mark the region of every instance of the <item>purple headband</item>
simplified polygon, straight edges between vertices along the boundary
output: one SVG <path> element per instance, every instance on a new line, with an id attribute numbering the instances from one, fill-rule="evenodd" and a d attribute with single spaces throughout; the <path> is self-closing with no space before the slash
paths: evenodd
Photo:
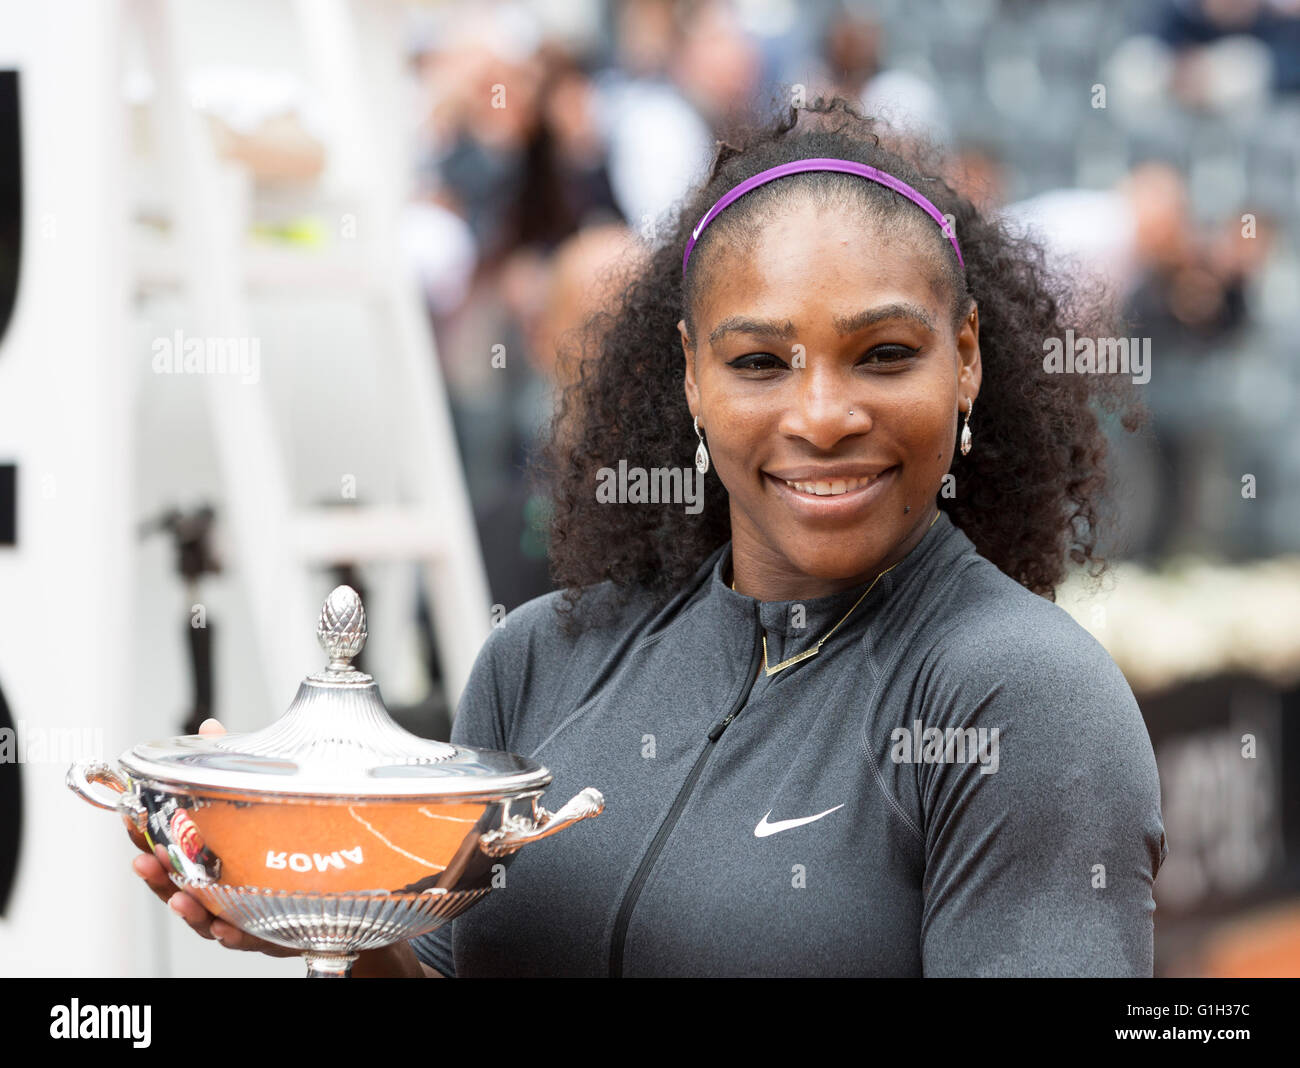
<path id="1" fill-rule="evenodd" d="M 717 201 L 706 213 L 695 228 L 686 244 L 683 260 L 684 275 L 691 251 L 706 227 L 727 207 L 742 196 L 763 184 L 788 175 L 809 171 L 835 171 L 854 174 L 888 187 L 916 204 L 938 223 L 954 248 L 959 262 L 964 270 L 964 262 L 955 235 L 951 230 L 946 219 L 928 199 L 899 179 L 876 168 L 853 161 L 831 158 L 810 158 L 786 163 L 763 171 L 737 185 Z"/>

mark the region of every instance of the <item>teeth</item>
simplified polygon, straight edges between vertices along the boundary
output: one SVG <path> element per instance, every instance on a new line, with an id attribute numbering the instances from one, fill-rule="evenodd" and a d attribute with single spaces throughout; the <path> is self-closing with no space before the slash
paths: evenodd
<path id="1" fill-rule="evenodd" d="M 874 481 L 873 477 L 864 478 L 827 480 L 811 482 L 786 482 L 787 485 L 800 492 L 819 496 L 838 495 L 863 487 Z"/>

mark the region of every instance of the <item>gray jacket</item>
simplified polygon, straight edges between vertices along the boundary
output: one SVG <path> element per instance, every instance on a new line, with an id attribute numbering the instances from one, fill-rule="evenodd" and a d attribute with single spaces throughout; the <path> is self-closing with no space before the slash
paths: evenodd
<path id="1" fill-rule="evenodd" d="M 529 755 L 554 772 L 545 800 L 553 808 L 587 785 L 604 792 L 605 812 L 515 854 L 501 885 L 452 924 L 411 942 L 421 960 L 448 976 L 756 976 L 1151 975 L 1155 876 L 1166 854 L 1154 752 L 1133 694 L 1113 660 L 1063 609 L 1025 589 L 976 553 L 970 540 L 942 513 L 920 543 L 884 577 L 816 655 L 769 677 L 761 669 L 763 632 L 771 665 L 811 647 L 848 611 L 864 587 L 805 602 L 761 602 L 729 589 L 730 543 L 718 548 L 664 608 L 640 595 L 604 625 L 568 639 L 554 614 L 555 592 L 521 605 L 494 629 L 476 661 L 453 727 L 453 741 Z M 603 583 L 586 595 L 609 604 L 614 588 Z"/>

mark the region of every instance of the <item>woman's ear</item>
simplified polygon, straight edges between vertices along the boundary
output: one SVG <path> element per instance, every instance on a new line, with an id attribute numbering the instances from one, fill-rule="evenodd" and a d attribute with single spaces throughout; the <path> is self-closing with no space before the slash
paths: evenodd
<path id="1" fill-rule="evenodd" d="M 684 319 L 679 321 L 678 326 L 682 348 L 685 367 L 684 384 L 684 390 L 689 409 L 693 418 L 699 416 L 699 392 L 695 377 L 695 356 L 694 347 L 690 339 Z"/>

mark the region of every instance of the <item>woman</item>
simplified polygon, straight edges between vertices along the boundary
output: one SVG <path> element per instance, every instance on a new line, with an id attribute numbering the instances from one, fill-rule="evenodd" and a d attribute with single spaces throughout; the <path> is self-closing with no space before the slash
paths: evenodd
<path id="1" fill-rule="evenodd" d="M 596 354 L 565 393 L 545 458 L 554 481 L 553 570 L 565 589 L 521 605 L 485 642 L 460 705 L 453 741 L 531 755 L 553 770 L 556 797 L 595 784 L 608 798 L 603 816 L 516 856 L 503 885 L 448 927 L 399 947 L 362 956 L 355 974 L 567 975 L 1151 975 L 1154 879 L 1165 852 L 1154 754 L 1132 692 L 1103 648 L 1049 599 L 1067 564 L 1095 561 L 1104 443 L 1091 402 L 1118 400 L 1116 378 L 1043 372 L 1044 340 L 1098 326 L 1065 300 L 1034 246 L 1013 240 L 921 167 L 887 149 L 869 123 L 839 99 L 795 111 L 739 150 L 724 145 L 706 185 L 684 207 L 676 231 L 629 284 L 617 313 L 592 327 Z M 704 495 L 650 505 L 610 488 L 600 469 L 670 467 L 695 447 Z M 168 884 L 150 857 L 136 867 L 199 931 L 240 949 L 267 947 L 216 921 Z"/>

